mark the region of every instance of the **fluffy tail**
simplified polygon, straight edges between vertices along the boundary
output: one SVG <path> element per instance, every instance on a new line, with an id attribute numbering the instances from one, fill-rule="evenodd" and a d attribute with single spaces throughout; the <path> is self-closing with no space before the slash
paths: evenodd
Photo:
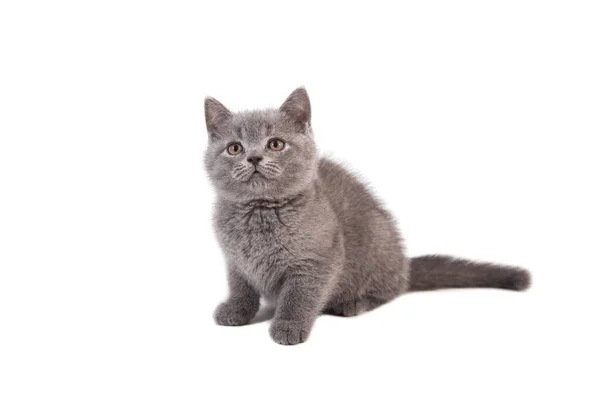
<path id="1" fill-rule="evenodd" d="M 427 255 L 411 259 L 410 291 L 421 291 L 448 288 L 497 288 L 520 291 L 526 290 L 530 286 L 531 278 L 529 272 L 518 267 L 473 261 L 441 255 Z"/>

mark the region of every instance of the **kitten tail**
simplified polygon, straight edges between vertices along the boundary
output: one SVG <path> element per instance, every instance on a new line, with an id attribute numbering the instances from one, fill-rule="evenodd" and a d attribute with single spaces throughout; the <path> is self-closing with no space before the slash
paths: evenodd
<path id="1" fill-rule="evenodd" d="M 530 285 L 531 277 L 529 272 L 521 268 L 484 262 L 479 262 L 442 255 L 428 255 L 424 256 L 411 258 L 410 291 L 421 291 L 448 288 L 496 288 L 520 291 L 526 290 Z"/>

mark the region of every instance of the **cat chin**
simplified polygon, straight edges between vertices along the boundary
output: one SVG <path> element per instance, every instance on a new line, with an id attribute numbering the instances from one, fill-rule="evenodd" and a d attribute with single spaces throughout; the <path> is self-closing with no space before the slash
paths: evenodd
<path id="1" fill-rule="evenodd" d="M 287 190 L 277 190 L 257 181 L 253 184 L 248 184 L 249 182 L 244 184 L 246 190 L 231 192 L 220 192 L 220 197 L 235 203 L 251 203 L 258 200 L 266 200 L 272 202 L 276 202 L 293 196 L 293 193 Z"/>

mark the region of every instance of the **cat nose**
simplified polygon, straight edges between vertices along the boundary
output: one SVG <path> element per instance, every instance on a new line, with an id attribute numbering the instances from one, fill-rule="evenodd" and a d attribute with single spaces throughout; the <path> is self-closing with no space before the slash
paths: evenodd
<path id="1" fill-rule="evenodd" d="M 261 156 L 251 156 L 247 158 L 247 161 L 251 163 L 255 166 L 264 158 Z"/>

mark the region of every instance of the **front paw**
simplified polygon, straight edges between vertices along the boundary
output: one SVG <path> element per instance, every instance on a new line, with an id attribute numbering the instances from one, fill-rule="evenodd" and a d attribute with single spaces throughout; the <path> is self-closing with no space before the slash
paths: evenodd
<path id="1" fill-rule="evenodd" d="M 278 343 L 284 345 L 293 345 L 301 343 L 307 340 L 311 329 L 311 324 L 293 321 L 280 320 L 273 322 L 270 328 L 270 334 L 273 340 Z"/>
<path id="2" fill-rule="evenodd" d="M 216 309 L 214 314 L 214 318 L 217 324 L 227 326 L 235 326 L 244 325 L 248 324 L 253 317 L 256 312 L 251 312 L 240 307 L 236 307 L 229 303 L 221 303 Z"/>

